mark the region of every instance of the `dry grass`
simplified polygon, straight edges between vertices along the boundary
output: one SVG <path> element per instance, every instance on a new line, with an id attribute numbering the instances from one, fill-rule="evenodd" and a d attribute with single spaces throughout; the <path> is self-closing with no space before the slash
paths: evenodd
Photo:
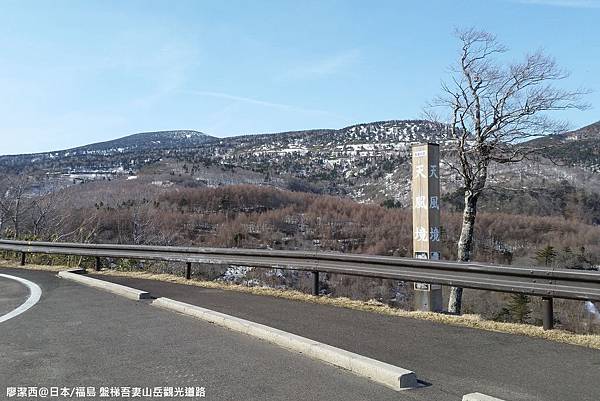
<path id="1" fill-rule="evenodd" d="M 266 287 L 251 287 L 214 281 L 188 280 L 175 275 L 125 271 L 103 270 L 94 274 L 127 277 L 154 280 L 214 289 L 229 290 L 258 295 L 275 297 L 298 301 L 307 302 L 381 314 L 385 315 L 424 320 L 456 326 L 479 329 L 488 331 L 521 335 L 596 349 L 600 349 L 600 335 L 584 334 L 577 334 L 563 330 L 556 330 L 545 331 L 540 327 L 526 324 L 508 323 L 486 320 L 477 315 L 466 315 L 456 316 L 429 312 L 407 311 L 394 308 L 373 300 L 365 302 L 342 297 L 338 298 L 323 296 L 315 296 L 294 290 L 283 290 Z M 28 265 L 24 267 L 18 267 L 33 270 L 59 271 L 67 268 L 63 266 L 52 266 Z M 16 267 L 16 262 L 0 261 L 0 267 Z"/>
<path id="2" fill-rule="evenodd" d="M 28 270 L 36 270 L 41 271 L 58 272 L 64 270 L 69 269 L 69 267 L 56 265 L 57 266 L 42 265 L 32 264 L 28 264 L 24 266 L 20 266 L 19 262 L 4 260 L 0 260 L 0 268 L 18 268 Z"/>

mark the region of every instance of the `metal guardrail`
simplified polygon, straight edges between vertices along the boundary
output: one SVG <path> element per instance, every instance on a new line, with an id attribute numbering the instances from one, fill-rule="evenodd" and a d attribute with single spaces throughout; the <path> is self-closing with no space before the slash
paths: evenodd
<path id="1" fill-rule="evenodd" d="M 544 301 L 544 328 L 552 328 L 552 298 L 600 301 L 600 272 L 566 270 L 537 267 L 526 267 L 473 263 L 465 263 L 378 256 L 298 251 L 283 251 L 228 248 L 204 248 L 128 245 L 36 242 L 0 240 L 0 250 L 21 252 L 24 265 L 27 253 L 57 254 L 96 257 L 96 268 L 100 269 L 100 257 L 187 262 L 186 277 L 190 279 L 191 263 L 207 263 L 249 266 L 261 268 L 278 268 L 313 272 L 313 294 L 319 294 L 319 273 L 332 273 L 383 279 L 391 279 L 462 287 L 467 288 L 541 296 Z"/>

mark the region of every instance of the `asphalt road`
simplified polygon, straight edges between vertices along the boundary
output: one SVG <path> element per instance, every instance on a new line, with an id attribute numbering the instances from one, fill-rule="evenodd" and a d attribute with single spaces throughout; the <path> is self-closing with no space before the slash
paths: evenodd
<path id="1" fill-rule="evenodd" d="M 350 373 L 242 334 L 237 333 L 185 316 L 151 306 L 144 302 L 137 302 L 59 278 L 53 273 L 15 269 L 0 269 L 2 273 L 21 277 L 34 282 L 42 288 L 42 296 L 39 302 L 21 315 L 0 324 L 0 399 L 6 399 L 7 387 L 27 386 L 46 387 L 103 386 L 148 387 L 193 386 L 206 388 L 206 400 L 417 400 L 448 399 L 440 396 L 432 398 L 418 390 L 397 392 Z M 3 280 L 1 289 L 8 288 Z"/>
<path id="2" fill-rule="evenodd" d="M 28 298 L 28 288 L 16 281 L 2 277 L 0 277 L 0 317 L 12 311 L 22 304 Z"/>
<path id="3" fill-rule="evenodd" d="M 58 278 L 53 273 L 14 269 L 0 269 L 0 273 L 21 277 L 37 283 L 43 290 L 38 304 L 22 314 L 0 324 L 0 399 L 4 399 L 7 386 L 140 386 L 201 386 L 206 388 L 206 400 L 392 400 L 449 401 L 460 400 L 463 394 L 477 391 L 507 400 L 596 401 L 600 400 L 600 351 L 524 337 L 476 330 L 269 297 L 145 280 L 101 276 L 100 278 L 148 291 L 155 296 L 165 296 L 268 325 L 413 370 L 430 385 L 414 390 L 395 392 L 361 377 L 258 340 L 191 318 Z M 12 280 L 0 280 L 0 316 L 27 298 L 27 290 Z"/>
<path id="4" fill-rule="evenodd" d="M 168 297 L 271 326 L 415 371 L 419 379 L 431 383 L 429 387 L 413 391 L 426 399 L 450 401 L 461 399 L 462 395 L 473 392 L 479 392 L 507 400 L 564 401 L 600 401 L 600 351 L 521 336 L 451 326 L 413 319 L 387 316 L 283 299 L 148 280 L 100 276 L 104 279 L 148 291 L 153 295 Z"/>

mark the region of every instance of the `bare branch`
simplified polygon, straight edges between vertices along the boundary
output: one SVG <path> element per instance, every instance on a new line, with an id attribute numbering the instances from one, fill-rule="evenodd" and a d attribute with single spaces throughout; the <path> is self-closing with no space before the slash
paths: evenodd
<path id="1" fill-rule="evenodd" d="M 550 113 L 557 111 L 575 109 L 584 109 L 589 106 L 580 99 L 589 92 L 581 89 L 569 91 L 555 84 L 568 77 L 568 72 L 558 67 L 554 59 L 540 51 L 527 54 L 521 62 L 508 63 L 498 58 L 508 51 L 492 34 L 472 28 L 454 32 L 460 42 L 458 62 L 451 70 L 450 80 L 442 83 L 442 94 L 431 104 L 447 113 L 446 121 L 455 140 L 452 153 L 456 161 L 446 160 L 446 164 L 462 178 L 465 200 L 462 229 L 458 246 L 459 260 L 468 261 L 472 254 L 474 226 L 477 210 L 477 201 L 487 183 L 489 166 L 493 163 L 503 164 L 518 162 L 542 154 L 545 143 L 531 140 L 551 134 L 562 132 L 568 127 L 564 122 L 552 119 Z M 450 302 L 450 312 L 456 312 L 456 305 L 460 310 L 460 303 Z M 452 291 L 451 299 L 457 300 L 460 292 Z"/>

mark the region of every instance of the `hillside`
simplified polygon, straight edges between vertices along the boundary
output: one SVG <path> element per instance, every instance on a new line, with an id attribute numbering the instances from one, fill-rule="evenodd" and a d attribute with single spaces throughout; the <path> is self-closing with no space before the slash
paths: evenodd
<path id="1" fill-rule="evenodd" d="M 568 165 L 577 166 L 591 172 L 600 173 L 600 121 L 595 123 L 581 128 L 577 130 L 561 134 L 540 138 L 529 143 L 549 148 L 544 153 L 553 159 Z"/>
<path id="2" fill-rule="evenodd" d="M 199 146 L 216 139 L 216 138 L 200 132 L 192 130 L 176 130 L 174 131 L 161 131 L 140 133 L 109 141 L 97 143 L 76 148 L 66 151 L 71 154 L 76 154 L 97 153 L 102 154 L 135 150 L 140 151 L 159 148 L 170 149 L 185 146 Z"/>
<path id="3" fill-rule="evenodd" d="M 416 120 L 394 120 L 353 125 L 337 130 L 309 130 L 257 135 L 247 135 L 219 139 L 194 131 L 172 131 L 137 134 L 111 141 L 66 150 L 28 155 L 0 156 L 0 169 L 15 173 L 20 171 L 41 172 L 55 179 L 55 184 L 61 186 L 88 180 L 115 178 L 147 172 L 156 175 L 193 176 L 193 181 L 215 185 L 242 183 L 259 183 L 315 192 L 345 195 L 364 200 L 398 196 L 397 180 L 401 177 L 393 177 L 400 165 L 406 165 L 408 152 L 411 143 L 430 141 L 446 142 L 450 140 L 446 128 L 428 121 Z M 403 175 L 407 170 L 406 166 L 401 169 Z"/>
<path id="4" fill-rule="evenodd" d="M 146 182 L 142 178 L 131 181 L 98 181 L 83 185 L 75 185 L 41 199 L 24 199 L 17 238 L 105 243 L 301 250 L 404 256 L 411 255 L 412 226 L 410 208 L 389 208 L 336 197 L 288 191 L 270 187 L 249 185 L 232 185 L 215 188 L 160 187 Z M 475 261 L 523 264 L 536 263 L 536 252 L 550 244 L 557 253 L 552 267 L 597 270 L 600 264 L 600 227 L 572 219 L 480 211 L 475 232 Z M 380 301 L 402 307 L 410 307 L 412 284 L 394 281 L 370 280 L 327 274 L 322 277 L 322 289 L 329 295 Z M 248 285 L 301 288 L 310 283 L 303 274 L 292 271 L 282 272 L 268 269 L 257 271 L 243 267 L 204 265 L 199 268 L 207 278 L 239 282 Z M 444 209 L 443 214 L 443 234 L 440 246 L 444 259 L 457 259 L 456 246 L 461 230 L 461 214 Z M 480 313 L 490 318 L 504 320 L 509 317 L 503 311 L 506 300 L 482 291 L 464 304 L 471 313 Z M 152 272 L 181 274 L 183 265 L 140 262 L 124 259 L 109 259 L 110 267 L 124 270 L 141 269 Z M 562 323 L 572 322 L 571 328 L 586 330 L 586 325 L 576 326 L 577 309 L 569 309 Z M 18 230 L 13 221 L 0 228 L 0 236 L 9 237 Z M 44 256 L 38 259 L 48 264 L 48 258 Z M 53 263 L 59 264 L 61 259 L 53 259 Z M 92 262 L 93 258 L 81 262 Z"/>
<path id="5" fill-rule="evenodd" d="M 173 149 L 201 146 L 216 139 L 201 132 L 190 130 L 176 130 L 139 133 L 108 141 L 91 144 L 69 149 L 63 150 L 31 154 L 0 156 L 0 167 L 15 172 L 30 169 L 35 162 L 35 169 L 44 170 L 50 174 L 59 173 L 91 171 L 121 171 L 141 166 L 141 163 L 132 163 L 122 155 L 132 156 L 135 161 L 145 154 L 149 156 L 156 150 L 167 152 Z M 156 161 L 150 158 L 145 163 Z M 131 164 L 136 164 L 132 168 Z"/>
<path id="6" fill-rule="evenodd" d="M 443 161 L 451 160 L 449 131 L 446 126 L 423 120 L 392 120 L 352 125 L 341 129 L 323 129 L 217 138 L 195 131 L 170 131 L 141 133 L 110 141 L 67 150 L 30 155 L 0 156 L 0 169 L 9 173 L 23 171 L 43 173 L 48 178 L 47 187 L 62 187 L 91 180 L 147 177 L 149 181 L 165 186 L 178 185 L 189 187 L 241 184 L 265 185 L 307 192 L 346 196 L 358 201 L 380 203 L 386 200 L 405 205 L 409 204 L 410 178 L 410 145 L 421 142 L 437 142 L 441 144 Z M 503 189 L 502 208 L 523 201 L 528 201 L 527 209 L 534 209 L 536 201 L 546 203 L 539 189 L 565 181 L 577 191 L 600 193 L 600 179 L 597 173 L 600 165 L 600 122 L 569 133 L 543 138 L 527 143 L 547 147 L 546 156 L 560 164 L 554 164 L 547 159 L 495 166 L 490 171 L 490 185 Z M 444 163 L 441 170 L 443 190 L 449 199 L 460 198 L 458 182 Z"/>

